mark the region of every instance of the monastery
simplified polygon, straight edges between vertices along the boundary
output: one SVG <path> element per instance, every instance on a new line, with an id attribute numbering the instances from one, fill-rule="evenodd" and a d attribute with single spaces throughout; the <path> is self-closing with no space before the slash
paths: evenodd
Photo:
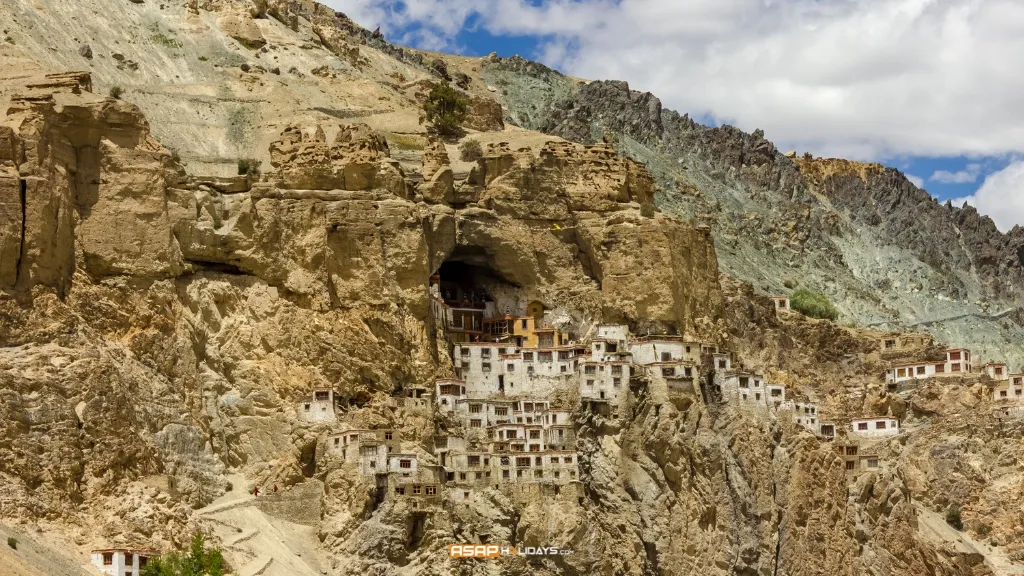
<path id="1" fill-rule="evenodd" d="M 885 416 L 854 418 L 844 427 L 823 419 L 818 404 L 736 363 L 732 354 L 716 345 L 669 334 L 632 335 L 628 326 L 608 323 L 590 326 L 582 338 L 552 318 L 541 302 L 530 302 L 517 314 L 499 311 L 485 291 L 442 280 L 438 275 L 431 279 L 432 308 L 436 325 L 444 331 L 451 357 L 452 377 L 437 379 L 432 386 L 408 386 L 388 400 L 391 408 L 415 409 L 431 416 L 439 427 L 430 447 L 403 440 L 397 431 L 343 427 L 324 436 L 323 452 L 330 461 L 355 467 L 374 489 L 378 503 L 390 498 L 409 498 L 413 506 L 447 502 L 452 505 L 472 499 L 479 489 L 510 487 L 581 492 L 580 455 L 576 450 L 577 425 L 590 414 L 613 419 L 643 390 L 655 404 L 683 397 L 793 422 L 823 441 L 833 441 L 850 474 L 879 467 L 878 445 L 903 432 L 899 419 Z M 917 362 L 894 365 L 886 371 L 889 386 L 917 379 L 970 374 L 972 369 L 970 350 L 949 349 L 943 362 Z M 339 424 L 333 390 L 316 390 L 298 406 L 301 417 L 310 424 Z M 1024 375 L 1010 375 L 1003 364 L 986 364 L 984 373 L 998 382 L 993 399 L 1019 398 L 1024 390 Z M 894 335 L 883 338 L 882 351 L 894 352 L 931 346 L 930 336 Z M 789 310 L 788 297 L 773 298 L 777 311 Z"/>

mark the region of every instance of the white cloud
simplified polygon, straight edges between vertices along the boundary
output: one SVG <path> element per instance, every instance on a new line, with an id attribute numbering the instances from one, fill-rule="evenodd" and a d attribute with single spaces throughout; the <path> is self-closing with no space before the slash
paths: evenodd
<path id="1" fill-rule="evenodd" d="M 1024 61 L 1024 2 L 1017 0 L 526 0 L 326 0 L 369 28 L 379 25 L 398 42 L 410 28 L 423 27 L 432 32 L 424 38 L 451 38 L 469 24 L 495 35 L 540 36 L 541 61 L 566 73 L 585 78 L 628 80 L 632 88 L 656 93 L 667 107 L 735 125 L 747 131 L 760 128 L 782 148 L 872 161 L 907 156 L 1000 156 L 1024 152 L 1024 106 L 1019 106 L 1024 80 L 1017 63 Z M 966 183 L 978 180 L 980 171 L 932 174 L 934 182 Z"/>
<path id="2" fill-rule="evenodd" d="M 982 168 L 981 164 L 973 163 L 967 165 L 964 170 L 953 172 L 945 170 L 936 170 L 929 178 L 929 180 L 945 184 L 962 184 L 975 182 L 979 177 Z"/>
<path id="3" fill-rule="evenodd" d="M 857 156 L 918 155 L 993 155 L 1019 151 L 1024 140 L 1024 108 L 1018 105 L 1024 82 L 1014 63 L 1024 59 L 1024 3 L 1014 0 L 690 0 L 681 3 L 652 0 L 545 0 L 538 5 L 526 0 L 334 0 L 327 2 L 367 26 L 398 30 L 416 24 L 450 37 L 472 20 L 492 34 L 545 35 L 547 63 L 579 77 L 627 79 L 634 88 L 655 92 L 670 107 L 696 115 L 707 114 L 750 130 L 759 127 L 787 149 L 853 151 Z"/>
<path id="4" fill-rule="evenodd" d="M 954 205 L 960 206 L 965 202 L 977 208 L 979 212 L 989 215 L 993 219 L 1000 230 L 1006 232 L 1016 224 L 1024 223 L 1024 161 L 1015 161 L 1002 170 L 988 175 L 983 183 L 976 193 L 970 196 L 953 200 Z"/>
<path id="5" fill-rule="evenodd" d="M 910 174 L 905 174 L 906 178 L 917 187 L 924 190 L 924 180 L 920 177 Z"/>

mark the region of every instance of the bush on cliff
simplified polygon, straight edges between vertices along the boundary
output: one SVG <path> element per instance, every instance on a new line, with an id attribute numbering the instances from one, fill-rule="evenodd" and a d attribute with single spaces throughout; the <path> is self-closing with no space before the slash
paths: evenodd
<path id="1" fill-rule="evenodd" d="M 449 85 L 445 84 L 436 86 L 431 90 L 423 107 L 427 120 L 436 132 L 442 135 L 453 135 L 459 133 L 468 113 L 468 104 L 458 91 Z"/>
<path id="2" fill-rule="evenodd" d="M 791 297 L 791 308 L 809 317 L 835 321 L 839 314 L 836 308 L 824 294 L 813 292 L 806 289 L 799 289 Z"/>
<path id="3" fill-rule="evenodd" d="M 461 160 L 469 162 L 475 161 L 483 157 L 483 150 L 479 141 L 474 139 L 468 139 L 461 144 L 459 148 Z"/>
<path id="4" fill-rule="evenodd" d="M 947 524 L 957 530 L 962 530 L 963 526 L 960 507 L 954 504 L 955 505 L 950 505 L 945 514 L 945 520 Z"/>
<path id="5" fill-rule="evenodd" d="M 197 533 L 193 538 L 188 554 L 171 553 L 150 559 L 146 566 L 140 570 L 140 576 L 224 576 L 226 568 L 222 553 L 218 549 L 206 547 L 205 538 L 201 533 Z"/>

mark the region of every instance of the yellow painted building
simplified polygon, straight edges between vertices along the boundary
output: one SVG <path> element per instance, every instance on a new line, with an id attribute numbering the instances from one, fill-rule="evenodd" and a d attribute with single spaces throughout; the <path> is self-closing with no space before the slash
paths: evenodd
<path id="1" fill-rule="evenodd" d="M 496 342 L 513 342 L 516 347 L 525 349 L 544 348 L 552 348 L 567 345 L 570 339 L 569 335 L 553 327 L 546 327 L 533 316 L 514 316 L 510 314 L 503 316 L 484 320 L 484 333 Z"/>

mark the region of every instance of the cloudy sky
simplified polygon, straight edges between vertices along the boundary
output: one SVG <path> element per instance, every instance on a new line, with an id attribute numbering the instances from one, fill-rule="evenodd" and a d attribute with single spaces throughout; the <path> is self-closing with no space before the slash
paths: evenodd
<path id="1" fill-rule="evenodd" d="M 667 106 L 711 124 L 730 123 L 748 131 L 759 128 L 782 149 L 881 162 L 901 169 L 917 184 L 942 200 L 968 201 L 993 218 L 1002 230 L 1024 223 L 1024 73 L 1024 0 L 325 0 L 370 30 L 379 26 L 389 41 L 421 48 L 481 56 L 496 50 L 501 56 L 522 55 L 572 75 L 590 79 L 626 79 L 634 89 L 654 92 Z"/>

